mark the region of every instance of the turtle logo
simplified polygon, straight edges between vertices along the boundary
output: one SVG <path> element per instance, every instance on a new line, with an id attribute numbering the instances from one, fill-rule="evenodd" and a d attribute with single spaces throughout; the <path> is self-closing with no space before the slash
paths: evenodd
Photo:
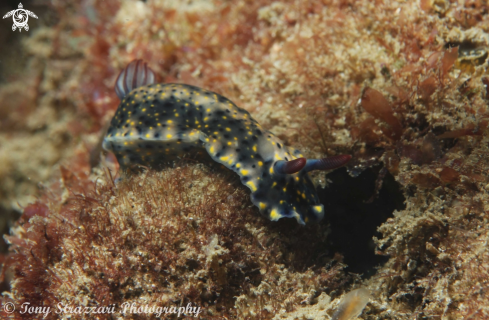
<path id="1" fill-rule="evenodd" d="M 38 19 L 38 17 L 32 12 L 28 10 L 23 9 L 23 6 L 20 2 L 17 9 L 9 12 L 3 16 L 3 19 L 13 16 L 13 23 L 12 30 L 14 31 L 18 28 L 20 33 L 22 29 L 23 27 L 27 32 L 29 29 L 29 27 L 27 23 L 28 21 L 28 16 Z"/>

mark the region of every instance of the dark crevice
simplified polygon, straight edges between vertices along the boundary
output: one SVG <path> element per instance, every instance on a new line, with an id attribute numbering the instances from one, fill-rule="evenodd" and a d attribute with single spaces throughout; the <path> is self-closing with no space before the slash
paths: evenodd
<path id="1" fill-rule="evenodd" d="M 375 191 L 375 183 L 380 167 L 376 167 L 366 170 L 356 178 L 351 177 L 344 167 L 328 174 L 328 179 L 333 183 L 324 189 L 318 187 L 318 194 L 325 209 L 325 219 L 330 225 L 331 232 L 328 237 L 329 245 L 329 250 L 333 255 L 336 251 L 344 256 L 344 262 L 349 266 L 345 271 L 362 274 L 365 279 L 376 273 L 376 267 L 386 262 L 388 257 L 375 255 L 375 245 L 372 239 L 374 236 L 380 238 L 381 234 L 376 229 L 389 218 L 393 216 L 393 210 L 401 210 L 405 208 L 404 203 L 405 199 L 399 185 L 391 174 L 387 173 L 378 196 L 370 203 L 366 203 L 372 196 Z"/>

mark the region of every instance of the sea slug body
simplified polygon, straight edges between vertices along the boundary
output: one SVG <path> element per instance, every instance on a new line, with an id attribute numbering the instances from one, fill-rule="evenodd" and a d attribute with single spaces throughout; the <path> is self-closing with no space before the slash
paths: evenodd
<path id="1" fill-rule="evenodd" d="M 323 170 L 335 168 L 343 165 L 350 160 L 350 155 L 344 155 L 321 159 L 304 159 L 300 151 L 286 146 L 275 135 L 261 127 L 247 111 L 238 107 L 228 99 L 216 93 L 186 84 L 155 84 L 155 75 L 140 59 L 132 62 L 121 72 L 116 83 L 116 92 L 122 100 L 113 118 L 103 143 L 103 148 L 115 154 L 122 168 L 129 168 L 136 164 L 152 165 L 170 161 L 180 156 L 205 150 L 212 159 L 237 173 L 240 177 L 242 183 L 251 190 L 251 200 L 260 210 L 262 214 L 274 221 L 284 217 L 295 218 L 301 224 L 311 221 L 319 221 L 324 215 L 323 205 L 319 203 L 315 187 L 307 173 L 312 170 Z"/>

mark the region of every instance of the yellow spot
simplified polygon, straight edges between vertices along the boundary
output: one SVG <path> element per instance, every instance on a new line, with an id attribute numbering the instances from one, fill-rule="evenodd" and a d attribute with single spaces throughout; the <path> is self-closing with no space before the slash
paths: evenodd
<path id="1" fill-rule="evenodd" d="M 231 131 L 231 129 L 230 128 L 226 128 L 226 131 Z"/>
<path id="2" fill-rule="evenodd" d="M 226 143 L 231 146 L 233 144 L 230 142 Z"/>
<path id="3" fill-rule="evenodd" d="M 257 149 L 255 144 L 252 149 L 253 149 L 254 152 L 257 152 Z"/>
<path id="4" fill-rule="evenodd" d="M 250 131 L 249 130 L 248 135 L 252 135 L 252 132 Z"/>
<path id="5" fill-rule="evenodd" d="M 277 220 L 281 218 L 281 216 L 276 209 L 273 209 L 270 214 L 271 221 L 272 220 Z"/>
<path id="6" fill-rule="evenodd" d="M 286 192 L 286 187 L 285 188 L 284 186 L 283 191 Z"/>
<path id="7" fill-rule="evenodd" d="M 272 185 L 272 188 L 276 186 L 277 184 L 275 181 Z"/>
<path id="8" fill-rule="evenodd" d="M 174 122 L 172 120 L 168 120 L 168 121 L 166 122 L 170 124 Z"/>
<path id="9" fill-rule="evenodd" d="M 209 108 L 205 111 L 210 112 L 212 110 Z M 207 97 L 206 96 L 206 98 L 207 98 Z"/>
<path id="10" fill-rule="evenodd" d="M 207 121 L 208 119 L 208 117 L 206 117 L 202 120 Z"/>
<path id="11" fill-rule="evenodd" d="M 230 165 L 232 165 L 233 164 L 233 160 L 232 159 L 227 163 Z"/>
<path id="12" fill-rule="evenodd" d="M 120 133 L 118 133 L 115 135 L 116 137 L 120 135 Z"/>
<path id="13" fill-rule="evenodd" d="M 220 160 L 222 161 L 226 161 L 230 158 L 227 156 L 223 156 L 225 157 L 221 157 Z"/>
<path id="14" fill-rule="evenodd" d="M 128 142 L 124 142 L 124 145 L 128 145 Z"/>
<path id="15" fill-rule="evenodd" d="M 135 122 L 131 122 L 131 125 L 134 126 L 135 124 Z"/>
<path id="16" fill-rule="evenodd" d="M 131 131 L 130 136 L 133 136 L 135 134 L 132 132 Z"/>
<path id="17" fill-rule="evenodd" d="M 198 122 L 196 119 L 195 124 L 199 124 L 199 120 Z"/>
<path id="18" fill-rule="evenodd" d="M 223 116 L 222 119 L 227 119 L 227 117 L 225 116 Z"/>
<path id="19" fill-rule="evenodd" d="M 248 170 L 242 169 L 241 172 L 242 175 L 247 175 L 248 174 Z"/>
<path id="20" fill-rule="evenodd" d="M 265 209 L 267 207 L 265 203 L 261 202 L 259 204 L 260 209 Z"/>
<path id="21" fill-rule="evenodd" d="M 211 152 L 209 153 L 214 153 L 214 148 L 212 145 L 209 150 Z"/>
<path id="22" fill-rule="evenodd" d="M 257 189 L 253 181 L 248 181 L 246 184 L 250 187 L 253 192 L 257 190 Z"/>
<path id="23" fill-rule="evenodd" d="M 239 164 L 238 162 L 236 165 L 236 168 L 240 168 L 241 166 L 240 162 Z"/>
<path id="24" fill-rule="evenodd" d="M 168 138 L 172 138 L 172 135 L 171 134 L 167 134 L 166 138 L 167 137 Z"/>
<path id="25" fill-rule="evenodd" d="M 305 193 L 301 193 L 303 194 L 301 195 L 304 200 L 306 197 Z"/>
<path id="26" fill-rule="evenodd" d="M 130 121 L 129 118 L 126 122 L 127 123 L 131 122 Z"/>
<path id="27" fill-rule="evenodd" d="M 146 134 L 146 137 L 149 138 L 150 136 L 150 134 Z"/>
<path id="28" fill-rule="evenodd" d="M 258 164 L 260 167 L 263 166 L 263 162 L 262 161 L 258 161 Z"/>
<path id="29" fill-rule="evenodd" d="M 180 115 L 177 113 L 175 113 L 175 117 L 178 117 Z"/>
<path id="30" fill-rule="evenodd" d="M 297 175 L 295 178 L 296 181 L 299 181 L 299 177 Z"/>
<path id="31" fill-rule="evenodd" d="M 271 173 L 269 174 L 274 174 L 273 164 L 270 168 L 269 172 Z"/>
<path id="32" fill-rule="evenodd" d="M 146 108 L 144 108 L 143 107 L 142 112 L 145 112 L 146 110 Z"/>

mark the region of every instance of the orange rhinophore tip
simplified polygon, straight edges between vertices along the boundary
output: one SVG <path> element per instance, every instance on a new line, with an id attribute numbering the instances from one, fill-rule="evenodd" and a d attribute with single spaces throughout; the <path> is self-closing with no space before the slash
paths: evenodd
<path id="1" fill-rule="evenodd" d="M 370 294 L 369 290 L 364 288 L 360 288 L 352 291 L 345 295 L 340 304 L 337 310 L 333 315 L 332 320 L 348 320 L 360 315 L 365 307 L 369 300 Z"/>

